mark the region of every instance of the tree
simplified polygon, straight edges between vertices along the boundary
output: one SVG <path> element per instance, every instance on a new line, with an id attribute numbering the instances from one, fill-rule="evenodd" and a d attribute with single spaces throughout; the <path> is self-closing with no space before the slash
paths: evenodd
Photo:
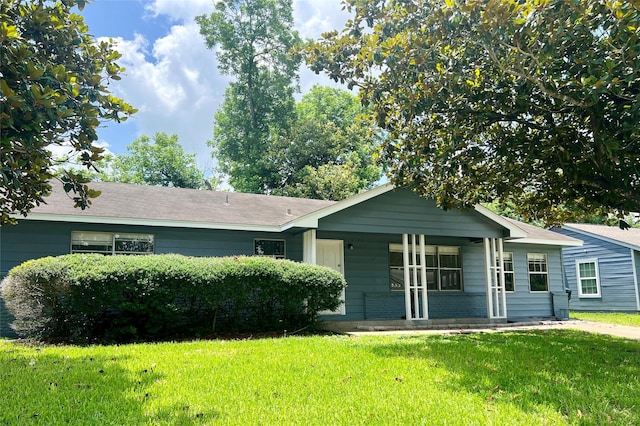
<path id="1" fill-rule="evenodd" d="M 381 141 L 376 129 L 359 117 L 366 111 L 359 103 L 355 96 L 345 90 L 315 85 L 301 100 L 296 106 L 297 118 L 290 132 L 276 137 L 268 156 L 270 164 L 276 169 L 279 179 L 272 191 L 276 194 L 308 198 L 340 200 L 371 187 L 381 177 L 381 168 L 376 159 L 379 146 Z"/>
<path id="2" fill-rule="evenodd" d="M 269 191 L 277 177 L 265 154 L 269 149 L 271 135 L 288 131 L 295 117 L 295 101 L 293 95 L 297 87 L 299 58 L 288 53 L 301 40 L 294 29 L 291 0 L 221 0 L 215 4 L 216 10 L 210 16 L 203 15 L 195 18 L 208 47 L 216 50 L 220 73 L 236 77 L 225 91 L 225 98 L 221 109 L 215 114 L 214 137 L 210 144 L 219 163 L 219 169 L 229 176 L 229 182 L 237 191 L 259 193 Z"/>
<path id="3" fill-rule="evenodd" d="M 101 175 L 101 180 L 129 183 L 197 189 L 202 188 L 205 184 L 204 174 L 197 166 L 194 154 L 186 154 L 178 141 L 178 137 L 175 133 L 170 138 L 166 133 L 160 132 L 154 135 L 152 143 L 149 137 L 145 136 L 135 140 L 127 148 L 129 154 L 119 154 L 108 161 Z"/>
<path id="4" fill-rule="evenodd" d="M 0 224 L 15 223 L 12 214 L 26 215 L 31 209 L 42 202 L 51 189 L 49 181 L 55 174 L 55 162 L 48 145 L 67 145 L 76 153 L 83 167 L 92 168 L 94 163 L 102 158 L 102 149 L 92 144 L 97 138 L 96 129 L 102 120 L 122 121 L 135 111 L 132 107 L 109 93 L 106 86 L 110 80 L 118 80 L 123 69 L 115 62 L 121 57 L 110 42 L 95 43 L 90 35 L 82 17 L 70 11 L 73 6 L 84 7 L 85 0 L 68 0 L 53 2 L 41 0 L 2 0 L 0 4 L 0 96 L 1 168 L 0 179 Z M 99 193 L 88 188 L 84 179 L 70 172 L 62 175 L 65 191 L 72 192 L 76 207 L 86 208 Z"/>
<path id="5" fill-rule="evenodd" d="M 316 72 L 324 71 L 335 80 L 360 88 L 361 100 L 370 107 L 376 123 L 390 133 L 381 151 L 394 183 L 409 186 L 422 195 L 433 197 L 444 208 L 467 207 L 480 202 L 497 200 L 504 205 L 512 202 L 521 217 L 555 223 L 569 219 L 575 213 L 640 211 L 640 7 L 639 3 L 583 0 L 535 0 L 399 1 L 347 0 L 347 8 L 355 13 L 342 32 L 329 32 L 305 50 L 305 58 Z"/>

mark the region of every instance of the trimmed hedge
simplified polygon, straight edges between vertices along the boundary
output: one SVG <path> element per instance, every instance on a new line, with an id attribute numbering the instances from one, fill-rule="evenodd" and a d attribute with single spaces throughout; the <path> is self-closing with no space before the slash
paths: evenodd
<path id="1" fill-rule="evenodd" d="M 6 305 L 15 318 L 12 327 L 20 336 L 49 340 L 61 340 L 79 342 L 118 342 L 193 337 L 218 333 L 295 330 L 315 323 L 321 310 L 335 310 L 340 304 L 339 297 L 346 283 L 340 274 L 328 268 L 290 261 L 261 257 L 200 258 L 177 255 L 125 256 L 105 256 L 98 254 L 75 254 L 28 261 L 12 269 L 2 283 L 1 291 Z"/>

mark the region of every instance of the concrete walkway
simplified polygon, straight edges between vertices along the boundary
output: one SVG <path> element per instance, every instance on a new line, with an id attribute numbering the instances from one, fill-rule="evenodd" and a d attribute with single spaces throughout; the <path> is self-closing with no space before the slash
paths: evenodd
<path id="1" fill-rule="evenodd" d="M 345 334 L 354 335 L 379 335 L 383 334 L 394 335 L 418 335 L 441 334 L 463 334 L 493 332 L 502 332 L 528 330 L 559 329 L 570 329 L 579 330 L 592 333 L 596 333 L 631 339 L 640 340 L 640 327 L 628 326 L 572 319 L 563 321 L 542 321 L 538 323 L 522 325 L 510 324 L 502 326 L 459 328 L 454 327 L 445 329 L 414 329 L 374 331 L 349 331 Z"/>
<path id="2" fill-rule="evenodd" d="M 574 329 L 589 332 L 609 335 L 631 339 L 640 340 L 640 327 L 619 325 L 607 323 L 578 320 L 569 320 L 567 321 L 558 322 L 556 328 L 563 328 Z"/>

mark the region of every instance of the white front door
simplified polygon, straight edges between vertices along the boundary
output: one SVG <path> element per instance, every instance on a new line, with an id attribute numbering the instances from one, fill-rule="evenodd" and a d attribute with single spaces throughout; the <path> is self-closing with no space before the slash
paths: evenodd
<path id="1" fill-rule="evenodd" d="M 316 242 L 316 264 L 322 266 L 326 266 L 338 272 L 344 276 L 344 245 L 342 240 L 334 240 L 318 239 Z M 346 315 L 345 300 L 345 290 L 343 289 L 340 298 L 342 303 L 338 309 L 334 311 L 323 311 L 319 314 L 326 315 Z"/>

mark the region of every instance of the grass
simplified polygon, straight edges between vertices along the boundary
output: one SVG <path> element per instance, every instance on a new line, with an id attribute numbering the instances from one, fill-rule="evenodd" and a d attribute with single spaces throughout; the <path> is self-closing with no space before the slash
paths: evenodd
<path id="1" fill-rule="evenodd" d="M 601 322 L 624 325 L 631 326 L 640 327 L 640 313 L 610 313 L 588 312 L 571 312 L 570 317 L 573 319 Z"/>
<path id="2" fill-rule="evenodd" d="M 640 342 L 564 330 L 457 335 L 345 337 L 340 335 L 233 341 L 203 341 L 112 346 L 35 346 L 0 340 L 0 424 L 15 425 L 199 425 L 203 424 L 370 425 L 492 425 L 640 424 Z"/>

